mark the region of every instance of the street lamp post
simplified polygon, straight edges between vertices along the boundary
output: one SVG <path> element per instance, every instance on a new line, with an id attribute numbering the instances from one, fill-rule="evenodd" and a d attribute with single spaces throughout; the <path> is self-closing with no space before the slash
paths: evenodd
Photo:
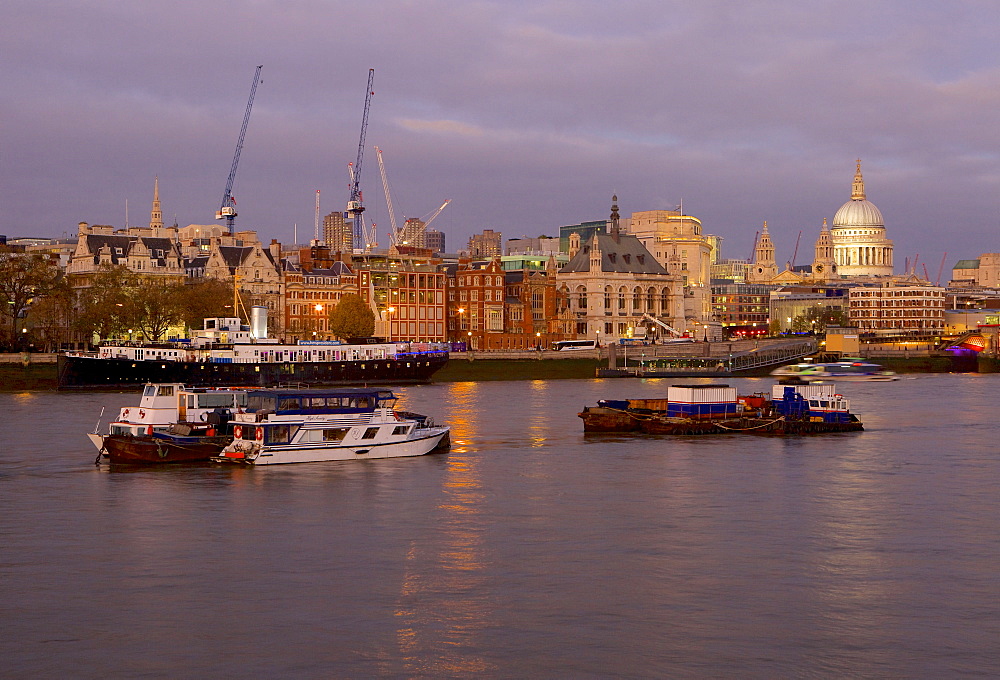
<path id="1" fill-rule="evenodd" d="M 391 319 L 392 315 L 396 311 L 395 307 L 391 306 L 387 308 L 388 330 L 388 340 L 391 344 L 392 340 L 392 330 L 391 323 L 392 323 Z"/>

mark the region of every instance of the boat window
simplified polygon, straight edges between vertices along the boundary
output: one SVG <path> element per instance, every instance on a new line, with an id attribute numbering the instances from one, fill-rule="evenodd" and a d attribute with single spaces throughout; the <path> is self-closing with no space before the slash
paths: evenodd
<path id="1" fill-rule="evenodd" d="M 812 407 L 817 407 L 820 405 L 819 404 L 818 400 L 809 400 L 809 406 Z"/>
<path id="2" fill-rule="evenodd" d="M 380 428 L 376 427 L 372 427 L 366 429 L 361 439 L 374 439 L 377 435 Z"/>
<path id="3" fill-rule="evenodd" d="M 322 431 L 323 437 L 323 441 L 332 442 L 338 442 L 343 440 L 350 428 L 337 428 L 335 429 L 325 429 Z"/>
<path id="4" fill-rule="evenodd" d="M 247 400 L 247 405 L 249 410 L 256 411 L 266 410 L 275 411 L 275 399 L 272 397 L 265 397 L 257 395 L 250 395 Z"/>
<path id="5" fill-rule="evenodd" d="M 393 435 L 406 435 L 409 430 L 409 426 L 405 425 L 395 426 L 393 431 Z"/>
<path id="6" fill-rule="evenodd" d="M 362 397 L 357 399 L 357 404 L 355 405 L 359 408 L 370 408 L 370 403 L 368 397 Z"/>
<path id="7" fill-rule="evenodd" d="M 310 408 L 325 408 L 327 405 L 327 399 L 323 397 L 313 397 L 305 400 Z"/>
<path id="8" fill-rule="evenodd" d="M 146 385 L 143 392 L 143 397 L 150 397 L 155 396 L 156 392 L 156 385 Z"/>
<path id="9" fill-rule="evenodd" d="M 286 443 L 289 441 L 290 429 L 289 425 L 277 425 L 266 428 L 266 443 Z"/>
<path id="10" fill-rule="evenodd" d="M 279 398 L 277 411 L 298 410 L 300 407 L 300 403 L 299 398 L 295 397 L 296 398 Z"/>
<path id="11" fill-rule="evenodd" d="M 165 397 L 173 396 L 174 392 L 174 386 L 170 385 L 162 385 L 159 389 L 158 395 L 161 396 L 167 396 Z"/>
<path id="12" fill-rule="evenodd" d="M 247 397 L 246 393 L 240 392 L 223 392 L 219 393 L 206 393 L 197 395 L 199 408 L 215 408 L 219 407 L 226 408 L 233 408 L 234 405 L 245 406 L 247 402 Z"/>

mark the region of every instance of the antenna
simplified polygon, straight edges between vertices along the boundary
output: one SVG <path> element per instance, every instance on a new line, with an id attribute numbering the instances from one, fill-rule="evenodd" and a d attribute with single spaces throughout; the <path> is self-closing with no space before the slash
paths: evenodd
<path id="1" fill-rule="evenodd" d="M 318 242 L 319 241 L 320 209 L 320 190 L 316 190 L 315 195 L 315 210 L 314 233 L 314 240 Z"/>

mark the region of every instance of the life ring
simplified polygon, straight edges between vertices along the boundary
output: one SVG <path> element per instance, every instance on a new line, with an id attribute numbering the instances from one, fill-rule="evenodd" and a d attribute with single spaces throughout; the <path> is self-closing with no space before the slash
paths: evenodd
<path id="1" fill-rule="evenodd" d="M 234 438 L 238 439 L 242 439 L 242 434 L 243 434 L 241 426 L 237 425 L 238 426 L 235 426 L 233 431 L 234 433 Z"/>
<path id="2" fill-rule="evenodd" d="M 203 422 L 207 422 L 207 418 L 208 412 L 203 412 L 200 416 L 200 420 Z"/>
<path id="3" fill-rule="evenodd" d="M 258 441 L 263 441 L 264 437 L 264 428 L 262 427 L 257 427 L 255 433 L 255 439 Z"/>

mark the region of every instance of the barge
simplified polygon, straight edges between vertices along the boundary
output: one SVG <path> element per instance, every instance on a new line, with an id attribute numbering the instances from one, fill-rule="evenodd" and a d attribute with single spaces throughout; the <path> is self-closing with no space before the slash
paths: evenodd
<path id="1" fill-rule="evenodd" d="M 686 435 L 735 433 L 751 434 L 810 434 L 863 431 L 863 423 L 850 410 L 850 402 L 837 392 L 834 384 L 774 385 L 770 394 L 762 392 L 743 396 L 737 395 L 736 388 L 721 384 L 717 385 L 674 385 L 669 387 L 666 399 L 601 400 L 596 407 L 586 407 L 578 415 L 583 421 L 585 433 L 636 432 L 651 434 Z"/>

